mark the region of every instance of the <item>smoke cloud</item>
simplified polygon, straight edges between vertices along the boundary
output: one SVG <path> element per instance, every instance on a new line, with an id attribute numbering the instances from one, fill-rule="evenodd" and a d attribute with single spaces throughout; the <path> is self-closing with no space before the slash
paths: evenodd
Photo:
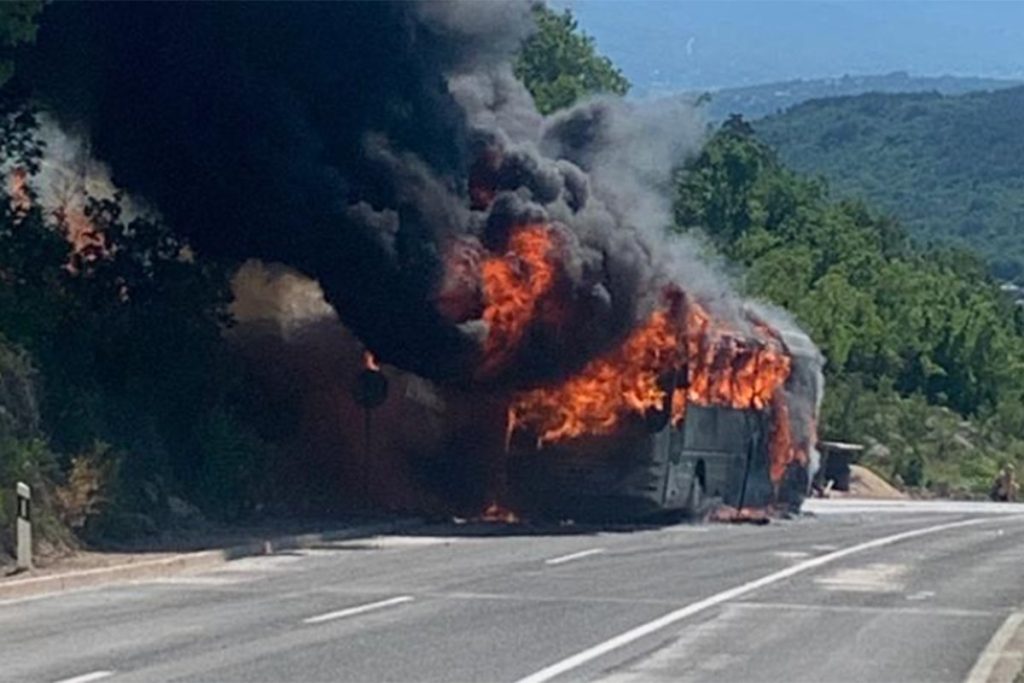
<path id="1" fill-rule="evenodd" d="M 545 118 L 510 67 L 515 52 L 534 28 L 528 2 L 431 2 L 243 3 L 53 3 L 45 11 L 37 42 L 19 63 L 20 77 L 33 84 L 46 112 L 52 174 L 77 168 L 75 196 L 126 190 L 135 210 L 155 210 L 201 254 L 240 265 L 233 282 L 235 327 L 229 332 L 268 392 L 259 401 L 276 436 L 305 466 L 286 467 L 279 481 L 304 495 L 318 484 L 326 501 L 340 489 L 379 504 L 411 509 L 479 509 L 499 475 L 510 393 L 562 380 L 615 347 L 665 302 L 666 287 L 680 288 L 733 333 L 757 339 L 757 320 L 772 323 L 787 346 L 815 362 L 797 364 L 785 390 L 814 400 L 791 400 L 798 449 L 813 456 L 814 424 L 821 393 L 818 353 L 784 313 L 744 302 L 692 239 L 669 236 L 673 172 L 702 143 L 707 130 L 695 109 L 677 100 L 638 104 L 601 96 Z M 550 265 L 525 331 L 505 332 L 499 361 L 486 357 L 498 318 L 487 316 L 486 269 L 496 260 L 515 278 L 516 261 L 499 262 L 526 228 L 540 226 L 554 256 L 534 254 L 526 285 Z M 393 391 L 374 413 L 374 434 L 360 426 L 367 415 L 351 394 L 366 347 L 382 362 Z M 83 187 L 86 178 L 99 178 L 99 189 Z"/>
<path id="2" fill-rule="evenodd" d="M 667 188 L 672 168 L 700 143 L 704 130 L 694 111 L 675 103 L 643 106 L 599 98 L 545 120 L 510 69 L 511 56 L 534 27 L 526 2 L 426 2 L 282 4 L 272 3 L 58 3 L 48 7 L 36 47 L 25 58 L 25 72 L 61 124 L 89 138 L 92 152 L 111 167 L 114 183 L 153 206 L 198 249 L 217 258 L 281 262 L 317 281 L 341 320 L 383 360 L 428 377 L 456 384 L 474 381 L 484 330 L 473 280 L 452 275 L 451 259 L 478 266 L 482 248 L 501 253 L 513 227 L 530 222 L 549 222 L 559 236 L 560 280 L 568 325 L 528 336 L 513 371 L 489 375 L 489 383 L 522 385 L 566 374 L 618 340 L 655 305 L 663 284 L 672 280 L 707 300 L 728 300 L 722 278 L 701 263 L 692 244 L 663 238 L 670 219 Z"/>

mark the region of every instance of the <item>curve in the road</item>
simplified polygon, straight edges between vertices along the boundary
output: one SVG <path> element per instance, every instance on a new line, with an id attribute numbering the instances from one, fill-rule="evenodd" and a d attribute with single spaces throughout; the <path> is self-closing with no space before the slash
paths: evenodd
<path id="1" fill-rule="evenodd" d="M 939 524 L 886 536 L 861 543 L 807 560 L 687 605 L 555 663 L 521 679 L 516 683 L 544 683 L 694 615 L 772 584 L 852 555 L 911 539 L 950 530 L 994 522 L 994 518 L 982 518 Z"/>

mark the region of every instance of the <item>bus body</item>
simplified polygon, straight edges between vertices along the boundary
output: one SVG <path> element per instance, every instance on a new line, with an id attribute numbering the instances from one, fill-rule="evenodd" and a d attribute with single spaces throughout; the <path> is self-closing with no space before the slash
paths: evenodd
<path id="1" fill-rule="evenodd" d="M 770 444 L 774 422 L 773 409 L 749 410 L 689 404 L 680 425 L 672 425 L 666 412 L 638 420 L 615 435 L 587 436 L 563 442 L 539 445 L 526 434 L 513 434 L 509 449 L 508 471 L 511 500 L 529 514 L 560 518 L 610 520 L 651 518 L 670 513 L 700 514 L 711 501 L 738 508 L 774 505 L 796 511 L 807 494 L 816 460 L 813 426 L 805 432 L 803 447 L 808 456 L 806 462 L 790 464 L 780 482 L 770 481 Z M 821 389 L 821 357 L 808 340 L 806 345 L 792 344 L 793 367 L 784 389 L 799 396 L 799 410 L 790 405 L 790 418 L 816 421 Z"/>
<path id="2" fill-rule="evenodd" d="M 647 518 L 670 512 L 699 513 L 706 501 L 712 498 L 733 506 L 767 504 L 770 500 L 766 451 L 768 428 L 765 413 L 717 407 L 690 406 L 679 428 L 670 424 L 652 433 L 639 426 L 620 435 L 579 439 L 566 444 L 550 444 L 538 449 L 523 445 L 512 450 L 509 459 L 509 479 L 514 501 L 523 509 L 546 516 L 607 520 Z"/>

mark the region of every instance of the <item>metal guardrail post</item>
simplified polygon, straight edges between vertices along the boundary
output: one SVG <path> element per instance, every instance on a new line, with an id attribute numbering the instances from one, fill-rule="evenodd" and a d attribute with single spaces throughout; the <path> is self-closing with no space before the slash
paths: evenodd
<path id="1" fill-rule="evenodd" d="M 31 488 L 23 482 L 18 482 L 16 486 L 17 498 L 17 514 L 16 527 L 17 549 L 17 570 L 27 570 L 32 568 Z"/>

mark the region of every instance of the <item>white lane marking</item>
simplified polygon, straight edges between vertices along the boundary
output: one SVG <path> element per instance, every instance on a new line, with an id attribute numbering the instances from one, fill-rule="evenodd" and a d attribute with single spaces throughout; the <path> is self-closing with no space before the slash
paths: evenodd
<path id="1" fill-rule="evenodd" d="M 518 683 L 543 683 L 585 664 L 595 659 L 694 615 L 764 587 L 857 553 L 878 548 L 905 540 L 943 531 L 993 522 L 996 518 L 981 518 L 948 523 L 926 527 L 879 538 L 815 557 L 714 595 L 671 612 L 551 665 L 518 681 Z M 1006 518 L 997 520 L 1005 522 Z"/>
<path id="2" fill-rule="evenodd" d="M 897 617 L 908 616 L 941 617 L 980 619 L 989 619 L 1005 614 L 1005 610 L 982 610 L 905 607 L 901 606 L 879 607 L 839 605 L 827 605 L 769 602 L 756 602 L 738 601 L 729 603 L 728 607 L 753 610 L 796 611 L 829 613 L 876 614 L 892 615 Z"/>
<path id="3" fill-rule="evenodd" d="M 54 683 L 88 683 L 106 678 L 113 675 L 114 671 L 100 670 L 57 681 Z"/>
<path id="4" fill-rule="evenodd" d="M 303 623 L 310 624 L 315 624 L 356 615 L 387 607 L 412 601 L 415 599 L 411 596 L 399 596 L 393 598 L 327 613 L 303 619 Z"/>
<path id="5" fill-rule="evenodd" d="M 557 565 L 572 561 L 573 560 L 598 554 L 605 552 L 605 548 L 593 548 L 590 549 L 558 557 L 545 560 L 545 564 L 550 565 Z"/>
<path id="6" fill-rule="evenodd" d="M 805 502 L 801 510 L 821 515 L 881 512 L 888 513 L 913 513 L 934 514 L 938 513 L 961 514 L 985 514 L 1015 516 L 1024 512 L 1024 503 L 1008 503 L 985 501 L 916 500 L 904 499 L 877 499 L 835 498 L 827 499 L 809 498 Z"/>
<path id="7" fill-rule="evenodd" d="M 872 563 L 865 566 L 840 568 L 825 576 L 815 578 L 814 583 L 829 591 L 866 592 L 874 592 L 879 593 L 902 591 L 904 585 L 901 581 L 902 577 L 910 570 L 906 564 Z"/>
<path id="8" fill-rule="evenodd" d="M 905 596 L 906 600 L 911 601 L 921 601 L 929 599 L 935 596 L 935 591 L 922 590 Z"/>
<path id="9" fill-rule="evenodd" d="M 985 683 L 990 680 L 994 669 L 1004 655 L 1004 651 L 1018 629 L 1024 625 L 1024 611 L 1019 611 L 1010 614 L 993 636 L 981 654 L 965 680 L 965 683 Z"/>
<path id="10" fill-rule="evenodd" d="M 789 560 L 796 559 L 802 559 L 810 556 L 810 553 L 802 551 L 776 551 L 771 554 L 776 557 Z"/>

